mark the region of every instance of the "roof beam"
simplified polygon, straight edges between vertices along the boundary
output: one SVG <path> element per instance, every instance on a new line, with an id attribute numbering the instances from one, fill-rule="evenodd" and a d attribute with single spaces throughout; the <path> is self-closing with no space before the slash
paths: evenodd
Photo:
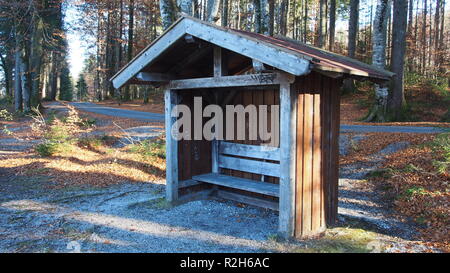
<path id="1" fill-rule="evenodd" d="M 289 82 L 290 83 L 294 82 L 295 78 L 294 76 L 286 73 L 281 73 L 269 73 L 253 74 L 233 76 L 212 77 L 208 78 L 199 78 L 179 80 L 174 80 L 170 81 L 168 88 L 173 90 L 178 89 L 189 89 L 212 88 L 237 87 L 246 86 L 260 86 L 277 85 L 281 83 Z"/>
<path id="2" fill-rule="evenodd" d="M 150 82 L 169 82 L 170 80 L 174 80 L 175 78 L 173 75 L 164 73 L 155 73 L 143 72 L 139 72 L 136 77 L 139 81 Z"/>
<path id="3" fill-rule="evenodd" d="M 201 23 L 192 19 L 186 21 L 187 25 L 187 33 L 216 45 L 227 49 L 277 68 L 297 76 L 308 74 L 310 71 L 310 61 L 295 55 L 266 44 L 262 41 L 256 41 L 243 36 L 238 32 L 223 29 L 212 26 L 207 23 Z"/>

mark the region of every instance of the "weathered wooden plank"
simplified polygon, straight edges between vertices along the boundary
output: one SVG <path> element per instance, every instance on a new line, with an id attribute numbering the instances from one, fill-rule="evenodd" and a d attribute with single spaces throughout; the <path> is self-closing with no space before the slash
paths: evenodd
<path id="1" fill-rule="evenodd" d="M 269 65 L 298 76 L 310 73 L 310 62 L 304 56 L 300 56 L 293 54 L 286 49 L 279 48 L 271 44 L 267 44 L 263 41 L 259 40 L 254 40 L 235 31 L 222 29 L 194 19 L 188 21 L 186 32 L 201 39 L 205 40 L 214 44 L 256 60 L 263 62 Z"/>
<path id="2" fill-rule="evenodd" d="M 248 204 L 254 206 L 265 208 L 277 211 L 279 210 L 278 206 L 278 202 L 263 199 L 244 195 L 232 192 L 230 192 L 222 190 L 219 190 L 213 194 L 213 197 L 216 196 L 219 198 L 225 199 L 233 201 L 240 203 Z"/>
<path id="3" fill-rule="evenodd" d="M 153 73 L 145 72 L 141 72 L 137 74 L 136 78 L 141 81 L 148 82 L 167 82 L 171 80 L 174 80 L 175 78 L 173 75 L 164 73 Z"/>
<path id="4" fill-rule="evenodd" d="M 243 95 L 242 99 L 243 99 L 242 103 L 245 107 L 249 105 L 253 105 L 254 104 L 253 97 L 253 90 L 245 90 L 244 92 L 243 90 Z M 249 116 L 246 115 L 244 118 L 245 122 L 244 123 L 244 127 L 245 127 L 244 131 L 247 136 L 250 136 L 250 127 L 252 127 L 258 123 L 250 120 Z M 259 180 L 258 179 L 254 177 L 258 175 L 256 175 L 248 170 L 247 171 L 243 170 L 245 171 L 242 175 L 243 179 L 244 178 L 255 180 Z M 240 142 L 245 145 L 252 145 L 252 142 L 248 137 Z"/>
<path id="5" fill-rule="evenodd" d="M 340 95 L 339 88 L 341 84 L 341 80 L 335 80 L 334 83 L 332 92 L 332 99 L 331 106 L 332 114 L 331 126 L 332 124 L 331 132 L 332 136 L 331 137 L 332 141 L 331 146 L 331 176 L 330 180 L 332 191 L 332 203 L 330 204 L 331 208 L 330 207 L 331 224 L 335 223 L 337 219 L 338 211 L 338 190 L 339 168 L 339 143 L 338 145 L 339 138 L 340 116 Z"/>
<path id="6" fill-rule="evenodd" d="M 222 69 L 222 50 L 220 47 L 216 46 L 215 48 L 214 46 L 214 52 L 213 57 L 214 61 L 213 66 L 213 73 L 214 77 L 219 77 L 223 76 Z"/>
<path id="7" fill-rule="evenodd" d="M 171 129 L 177 118 L 171 116 L 172 109 L 178 104 L 177 92 L 166 88 L 165 93 L 165 117 L 166 139 L 166 199 L 170 202 L 175 202 L 178 198 L 178 181 L 179 177 L 178 170 L 178 144 L 176 140 L 172 137 L 171 133 Z"/>
<path id="8" fill-rule="evenodd" d="M 304 132 L 303 151 L 304 155 L 303 158 L 303 189 L 302 199 L 303 203 L 302 218 L 303 218 L 302 223 L 302 235 L 306 236 L 310 235 L 312 222 L 311 223 L 312 213 L 312 174 L 313 170 L 312 165 L 312 161 L 313 147 L 312 143 L 313 119 L 313 94 L 304 94 Z"/>
<path id="9" fill-rule="evenodd" d="M 192 179 L 188 179 L 188 180 L 179 181 L 178 186 L 179 189 L 186 188 L 194 186 L 199 185 L 202 183 L 200 182 Z"/>
<path id="10" fill-rule="evenodd" d="M 295 237 L 301 237 L 303 228 L 303 168 L 304 154 L 303 150 L 304 136 L 304 100 L 303 85 L 305 81 L 303 77 L 301 83 L 300 88 L 297 95 L 298 96 L 297 113 L 297 144 L 296 173 L 296 205 L 295 228 Z"/>
<path id="11" fill-rule="evenodd" d="M 217 140 L 212 140 L 211 143 L 211 147 L 212 171 L 214 173 L 219 173 L 219 141 Z"/>
<path id="12" fill-rule="evenodd" d="M 321 153 L 322 162 L 321 166 L 322 170 L 322 197 L 322 209 L 321 222 L 322 226 L 326 226 L 327 220 L 326 221 L 327 213 L 327 204 L 328 200 L 327 197 L 329 190 L 328 191 L 329 169 L 329 158 L 330 140 L 329 142 L 330 115 L 325 113 L 330 113 L 330 102 L 329 104 L 330 93 L 329 91 L 331 87 L 330 85 L 331 79 L 324 77 L 323 82 L 321 93 L 321 112 L 323 113 L 321 119 L 321 129 L 322 155 Z"/>
<path id="13" fill-rule="evenodd" d="M 186 21 L 182 20 L 175 24 L 164 32 L 161 36 L 152 43 L 132 60 L 126 67 L 121 70 L 112 78 L 113 86 L 117 89 L 121 87 L 132 78 L 146 66 L 150 64 L 161 54 L 167 49 L 172 46 L 174 42 L 183 37 L 186 33 Z"/>
<path id="14" fill-rule="evenodd" d="M 314 86 L 315 84 L 313 99 L 313 110 L 314 114 L 313 121 L 313 154 L 312 171 L 313 169 L 312 178 L 313 176 L 312 187 L 313 192 L 312 195 L 312 231 L 315 233 L 319 232 L 322 228 L 321 223 L 321 205 L 322 201 L 321 196 L 322 189 L 321 184 L 322 177 L 321 160 L 321 116 L 322 114 L 320 110 L 321 97 L 320 92 L 322 85 L 321 81 L 322 79 L 321 75 L 317 74 L 314 77 Z"/>
<path id="15" fill-rule="evenodd" d="M 279 218 L 279 232 L 286 237 L 290 237 L 294 235 L 295 205 L 295 157 L 296 159 L 295 150 L 297 121 L 296 117 L 297 97 L 296 98 L 294 88 L 292 88 L 290 83 L 286 82 L 280 85 L 280 170 L 280 192 L 279 207 L 280 211 Z"/>
<path id="16" fill-rule="evenodd" d="M 219 167 L 229 169 L 246 172 L 251 173 L 267 175 L 271 176 L 280 177 L 280 164 L 271 163 L 262 161 L 258 161 L 245 159 L 233 157 L 220 155 L 219 158 Z"/>
<path id="17" fill-rule="evenodd" d="M 231 76 L 213 77 L 176 80 L 171 81 L 169 84 L 170 89 L 189 89 L 212 88 L 237 87 L 248 86 L 262 86 L 277 85 L 282 82 L 294 80 L 293 76 L 286 74 L 275 72 L 273 73 L 268 73 L 254 74 Z"/>
<path id="18" fill-rule="evenodd" d="M 278 197 L 279 193 L 279 186 L 275 184 L 268 183 L 262 182 L 257 182 L 252 180 L 241 178 L 224 175 L 219 174 L 209 173 L 210 174 L 205 174 L 194 176 L 193 175 L 193 179 L 198 181 L 227 187 L 242 190 L 271 196 Z"/>
<path id="19" fill-rule="evenodd" d="M 250 145 L 242 144 L 220 141 L 219 146 L 219 153 L 222 154 L 238 156 L 276 161 L 280 161 L 280 149 L 278 148 L 265 145 Z"/>

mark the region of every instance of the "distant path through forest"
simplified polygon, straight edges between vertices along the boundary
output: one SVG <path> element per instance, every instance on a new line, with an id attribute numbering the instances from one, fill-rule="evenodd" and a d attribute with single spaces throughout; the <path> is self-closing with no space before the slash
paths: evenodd
<path id="1" fill-rule="evenodd" d="M 164 114 L 147 112 L 107 107 L 88 102 L 70 102 L 70 104 L 81 110 L 94 113 L 112 116 L 135 119 L 140 120 L 164 122 Z M 399 126 L 368 125 L 355 125 L 341 124 L 341 133 L 353 132 L 358 133 L 373 133 L 371 132 L 380 133 L 441 133 L 447 131 L 443 128 L 433 127 Z M 58 108 L 62 106 L 57 102 L 46 105 L 50 108 Z"/>

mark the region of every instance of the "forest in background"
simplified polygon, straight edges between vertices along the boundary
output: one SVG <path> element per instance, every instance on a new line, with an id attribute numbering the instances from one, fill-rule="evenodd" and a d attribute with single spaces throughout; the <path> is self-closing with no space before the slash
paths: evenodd
<path id="1" fill-rule="evenodd" d="M 90 100 L 99 101 L 107 99 L 122 101 L 141 99 L 146 103 L 151 95 L 159 91 L 145 86 L 128 86 L 116 91 L 108 80 L 122 67 L 157 37 L 183 13 L 227 27 L 262 33 L 268 35 L 282 35 L 321 48 L 354 58 L 392 71 L 397 74 L 389 85 L 382 86 L 374 85 L 374 103 L 365 120 L 372 121 L 401 120 L 405 106 L 405 85 L 427 81 L 446 89 L 450 83 L 449 67 L 450 23 L 449 11 L 445 0 L 228 0 L 163 0 L 157 1 L 135 0 L 84 0 L 76 1 L 48 0 L 0 0 L 0 87 L 4 100 L 13 105 L 16 111 L 28 112 L 45 100 Z M 75 80 L 71 77 L 68 60 L 68 43 L 67 34 L 71 30 L 83 35 L 82 40 L 89 42 L 88 55 L 81 74 Z M 75 9 L 78 15 L 75 22 L 67 24 L 67 9 Z M 346 80 L 343 92 L 353 92 L 355 85 L 352 80 Z"/>

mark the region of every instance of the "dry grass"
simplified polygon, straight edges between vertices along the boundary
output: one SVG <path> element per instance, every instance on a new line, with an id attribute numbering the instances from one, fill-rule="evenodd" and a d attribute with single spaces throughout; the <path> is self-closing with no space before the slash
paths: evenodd
<path id="1" fill-rule="evenodd" d="M 0 167 L 13 174 L 30 176 L 39 175 L 44 175 L 52 177 L 59 187 L 78 185 L 105 186 L 125 182 L 164 182 L 165 170 L 165 159 L 160 156 L 149 154 L 144 154 L 128 146 L 124 148 L 115 148 L 111 147 L 116 137 L 124 135 L 123 129 L 143 125 L 149 125 L 149 123 L 76 111 L 76 116 L 60 115 L 50 123 L 40 127 L 40 131 L 29 129 L 13 134 L 14 137 L 41 139 L 46 143 L 58 143 L 57 148 L 44 158 L 35 151 L 25 151 L 17 153 L 0 155 Z M 96 120 L 95 125 L 87 128 L 82 126 L 78 127 L 74 125 L 86 119 Z M 85 136 L 88 132 L 93 130 L 102 132 L 105 136 Z M 36 123 L 27 118 L 26 124 L 31 127 L 35 127 Z M 10 126 L 25 126 L 22 120 L 20 124 L 12 122 Z M 54 136 L 56 131 L 62 136 Z"/>
<path id="2" fill-rule="evenodd" d="M 143 157 L 139 154 L 133 153 L 125 149 L 112 149 L 105 145 L 98 146 L 94 149 L 86 147 L 79 147 L 75 145 L 71 145 L 70 147 L 49 157 L 41 157 L 36 154 L 24 152 L 6 156 L 0 156 L 0 167 L 18 175 L 26 175 L 30 176 L 39 175 L 44 175 L 51 176 L 56 183 L 57 181 L 59 187 L 79 185 L 106 186 L 126 182 L 150 182 L 161 181 L 162 184 L 165 176 L 165 160 L 158 157 Z"/>

